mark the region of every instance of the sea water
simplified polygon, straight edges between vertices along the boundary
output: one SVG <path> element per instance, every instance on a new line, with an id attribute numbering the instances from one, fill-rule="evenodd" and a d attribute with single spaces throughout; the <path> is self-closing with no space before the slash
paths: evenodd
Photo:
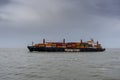
<path id="1" fill-rule="evenodd" d="M 0 80 L 120 80 L 120 49 L 108 49 L 104 52 L 29 52 L 28 49 L 8 49 L 3 48 L 5 49 L 0 49 Z"/>

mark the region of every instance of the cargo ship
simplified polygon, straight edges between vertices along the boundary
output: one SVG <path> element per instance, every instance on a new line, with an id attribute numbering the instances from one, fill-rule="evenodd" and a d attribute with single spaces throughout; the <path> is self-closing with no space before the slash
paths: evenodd
<path id="1" fill-rule="evenodd" d="M 47 52 L 100 52 L 105 51 L 105 48 L 102 48 L 101 44 L 97 41 L 98 42 L 94 42 L 94 40 L 92 39 L 88 41 L 84 42 L 81 40 L 78 42 L 65 42 L 65 40 L 64 38 L 62 42 L 46 42 L 44 38 L 43 41 L 43 43 L 33 44 L 33 41 L 31 46 L 27 46 L 27 47 L 31 53 L 32 51 Z"/>

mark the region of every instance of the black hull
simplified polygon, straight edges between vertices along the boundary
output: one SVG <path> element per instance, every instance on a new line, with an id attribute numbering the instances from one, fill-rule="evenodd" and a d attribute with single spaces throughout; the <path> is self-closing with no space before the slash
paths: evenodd
<path id="1" fill-rule="evenodd" d="M 84 48 L 76 49 L 78 48 L 74 49 L 69 49 L 63 48 L 59 48 L 49 47 L 51 48 L 47 47 L 49 48 L 45 47 L 39 47 L 29 46 L 27 47 L 31 53 L 33 51 L 46 52 L 100 52 L 105 51 L 105 48 Z"/>

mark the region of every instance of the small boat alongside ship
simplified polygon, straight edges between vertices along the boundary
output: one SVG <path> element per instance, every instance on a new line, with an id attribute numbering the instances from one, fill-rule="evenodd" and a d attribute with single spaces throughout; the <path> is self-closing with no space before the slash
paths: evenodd
<path id="1" fill-rule="evenodd" d="M 47 52 L 100 52 L 105 51 L 105 48 L 102 48 L 101 44 L 97 41 L 98 42 L 94 42 L 94 40 L 93 39 L 89 40 L 91 41 L 83 42 L 81 39 L 80 42 L 65 42 L 65 39 L 63 39 L 63 42 L 46 42 L 44 38 L 43 41 L 43 43 L 33 44 L 33 41 L 31 46 L 27 46 L 27 47 L 31 53 L 32 51 Z"/>

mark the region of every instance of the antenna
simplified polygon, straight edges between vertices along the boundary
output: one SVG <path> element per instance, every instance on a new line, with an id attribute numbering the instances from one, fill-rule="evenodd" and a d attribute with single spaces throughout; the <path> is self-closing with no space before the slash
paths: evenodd
<path id="1" fill-rule="evenodd" d="M 32 40 L 32 45 L 33 47 L 34 43 Z"/>

